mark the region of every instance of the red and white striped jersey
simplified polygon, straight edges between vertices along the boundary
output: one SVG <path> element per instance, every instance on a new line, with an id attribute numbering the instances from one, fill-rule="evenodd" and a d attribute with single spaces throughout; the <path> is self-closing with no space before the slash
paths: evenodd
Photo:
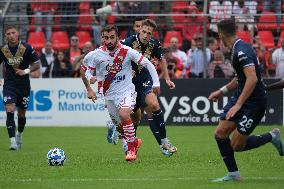
<path id="1" fill-rule="evenodd" d="M 86 76 L 89 80 L 95 70 L 96 76 L 98 81 L 102 81 L 103 88 L 103 92 L 106 99 L 110 100 L 116 97 L 125 93 L 125 91 L 131 90 L 135 89 L 135 88 L 132 82 L 132 70 L 131 61 L 135 62 L 135 63 L 139 64 L 143 62 L 143 64 L 148 64 L 148 61 L 142 61 L 144 59 L 142 54 L 135 50 L 127 46 L 123 45 L 119 43 L 117 48 L 113 55 L 108 52 L 105 46 L 103 46 L 87 54 L 83 60 L 83 64 L 89 66 L 86 72 Z"/>

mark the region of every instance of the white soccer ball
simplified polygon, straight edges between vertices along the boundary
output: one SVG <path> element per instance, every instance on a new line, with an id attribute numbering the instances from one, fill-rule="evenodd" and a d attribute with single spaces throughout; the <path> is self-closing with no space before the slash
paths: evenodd
<path id="1" fill-rule="evenodd" d="M 49 165 L 52 166 L 63 166 L 65 161 L 66 161 L 66 157 L 65 153 L 62 149 L 56 148 L 52 148 L 54 149 L 49 150 L 47 154 L 47 160 Z"/>

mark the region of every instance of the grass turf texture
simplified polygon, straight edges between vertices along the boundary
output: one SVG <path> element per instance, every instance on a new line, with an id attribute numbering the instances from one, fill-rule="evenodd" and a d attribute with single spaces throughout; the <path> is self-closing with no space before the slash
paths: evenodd
<path id="1" fill-rule="evenodd" d="M 106 128 L 58 128 L 34 127 L 26 128 L 23 138 L 23 148 L 19 151 L 8 151 L 9 142 L 7 134 L 6 128 L 0 127 L 0 189 L 6 189 L 27 188 L 31 189 L 58 188 L 64 189 L 79 188 L 102 188 L 106 189 L 111 188 L 122 188 L 126 189 L 131 188 L 164 188 L 192 188 L 196 189 L 215 188 L 228 188 L 233 189 L 235 188 L 250 189 L 254 187 L 258 189 L 266 188 L 273 189 L 278 189 L 284 187 L 284 157 L 280 157 L 272 145 L 268 144 L 261 148 L 246 152 L 235 153 L 240 171 L 244 179 L 242 182 L 217 183 L 212 183 L 211 180 L 225 175 L 226 171 L 215 142 L 213 136 L 214 127 L 168 127 L 168 134 L 171 140 L 178 148 L 178 153 L 169 158 L 163 156 L 158 147 L 148 127 L 140 127 L 138 133 L 144 142 L 139 152 L 139 159 L 133 163 L 126 162 L 121 147 L 121 143 L 116 146 L 112 144 L 108 144 L 106 140 Z M 67 156 L 67 161 L 64 167 L 52 167 L 47 165 L 46 156 L 48 150 L 54 147 L 58 147 L 63 149 Z M 254 134 L 258 134 L 271 130 L 273 127 L 257 127 Z M 284 139 L 284 129 L 280 126 L 282 133 Z"/>

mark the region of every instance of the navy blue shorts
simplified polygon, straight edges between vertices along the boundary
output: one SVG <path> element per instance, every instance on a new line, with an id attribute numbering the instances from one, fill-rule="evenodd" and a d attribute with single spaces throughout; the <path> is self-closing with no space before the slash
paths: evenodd
<path id="1" fill-rule="evenodd" d="M 250 102 L 250 101 L 244 103 L 240 110 L 231 118 L 228 120 L 235 122 L 237 125 L 237 129 L 241 134 L 246 135 L 250 135 L 261 120 L 265 113 L 266 107 L 266 99 L 262 99 L 254 102 Z M 223 111 L 220 115 L 220 120 L 226 120 L 226 115 L 227 113 L 230 109 L 232 107 L 236 104 L 237 100 L 237 98 L 236 97 L 232 97 L 228 103 L 223 109 Z"/>
<path id="2" fill-rule="evenodd" d="M 8 104 L 15 103 L 17 108 L 18 107 L 23 109 L 27 109 L 28 107 L 30 95 L 30 87 L 15 87 L 7 85 L 5 86 L 4 84 L 3 89 L 3 102 L 4 104 Z"/>
<path id="3" fill-rule="evenodd" d="M 147 105 L 145 101 L 146 96 L 153 91 L 152 86 L 153 88 L 153 82 L 151 78 L 147 79 L 142 82 L 136 82 L 134 83 L 136 92 L 137 92 L 136 104 L 134 110 L 134 111 L 140 108 L 141 107 L 146 107 Z"/>

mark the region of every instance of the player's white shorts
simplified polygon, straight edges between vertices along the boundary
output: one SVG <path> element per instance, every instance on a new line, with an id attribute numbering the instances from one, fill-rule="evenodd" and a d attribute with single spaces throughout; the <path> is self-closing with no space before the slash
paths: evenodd
<path id="1" fill-rule="evenodd" d="M 122 108 L 129 108 L 132 110 L 133 110 L 136 103 L 136 99 L 137 93 L 134 91 L 136 90 L 128 90 L 130 91 L 126 91 L 122 96 L 119 96 L 113 100 L 106 100 L 105 98 L 105 103 L 108 110 L 110 116 L 112 120 L 119 124 L 121 123 L 119 114 L 119 110 Z"/>

